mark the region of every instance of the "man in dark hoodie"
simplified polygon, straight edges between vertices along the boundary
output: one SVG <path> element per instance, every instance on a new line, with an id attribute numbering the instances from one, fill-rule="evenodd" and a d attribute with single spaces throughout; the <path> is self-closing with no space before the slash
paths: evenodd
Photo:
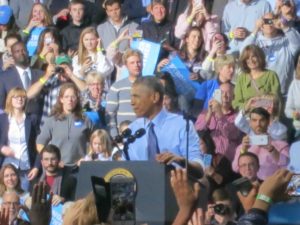
<path id="1" fill-rule="evenodd" d="M 174 47 L 175 43 L 175 39 L 173 29 L 172 23 L 167 19 L 167 10 L 166 2 L 163 0 L 153 0 L 151 4 L 151 19 L 147 21 L 143 22 L 139 28 L 143 31 L 143 39 L 162 44 L 162 50 L 160 56 L 160 58 L 164 58 L 168 56 L 168 52 L 175 50 Z"/>

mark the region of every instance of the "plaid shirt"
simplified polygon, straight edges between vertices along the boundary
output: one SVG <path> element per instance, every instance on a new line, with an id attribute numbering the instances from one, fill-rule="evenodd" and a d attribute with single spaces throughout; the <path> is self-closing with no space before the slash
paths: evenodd
<path id="1" fill-rule="evenodd" d="M 45 85 L 42 91 L 42 92 L 44 96 L 43 116 L 43 118 L 46 117 L 50 116 L 52 109 L 55 104 L 56 103 L 60 88 L 62 83 L 61 82 L 57 77 L 58 76 L 54 76 L 54 77 L 48 80 Z M 43 122 L 43 119 L 42 120 Z"/>

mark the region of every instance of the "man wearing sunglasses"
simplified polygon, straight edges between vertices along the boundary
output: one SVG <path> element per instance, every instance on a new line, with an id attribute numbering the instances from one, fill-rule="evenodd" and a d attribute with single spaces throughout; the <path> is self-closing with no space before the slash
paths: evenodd
<path id="1" fill-rule="evenodd" d="M 294 66 L 295 56 L 298 51 L 300 47 L 300 35 L 295 28 L 287 24 L 281 19 L 271 13 L 266 13 L 262 18 L 257 20 L 256 26 L 251 35 L 244 40 L 240 50 L 241 52 L 247 45 L 254 44 L 258 45 L 264 51 L 266 59 L 268 69 L 275 71 L 277 73 L 279 80 L 281 84 L 281 92 L 284 97 L 286 96 L 289 86 L 293 78 L 294 70 Z"/>

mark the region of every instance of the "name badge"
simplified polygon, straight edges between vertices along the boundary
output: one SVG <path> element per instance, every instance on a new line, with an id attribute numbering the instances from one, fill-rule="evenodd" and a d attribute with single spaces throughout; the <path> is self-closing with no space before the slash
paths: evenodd
<path id="1" fill-rule="evenodd" d="M 269 57 L 267 57 L 269 62 L 274 62 L 276 59 L 276 57 L 274 53 L 272 53 L 267 56 Z"/>
<path id="2" fill-rule="evenodd" d="M 75 121 L 74 124 L 75 127 L 81 127 L 83 124 L 83 122 L 81 121 Z"/>

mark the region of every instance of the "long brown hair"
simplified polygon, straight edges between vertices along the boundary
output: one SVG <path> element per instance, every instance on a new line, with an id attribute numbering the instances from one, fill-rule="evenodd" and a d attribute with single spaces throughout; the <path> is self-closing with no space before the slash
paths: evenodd
<path id="1" fill-rule="evenodd" d="M 196 26 L 192 26 L 194 27 L 189 28 L 186 33 L 183 39 L 184 41 L 184 43 L 181 48 L 179 54 L 181 58 L 185 61 L 188 60 L 188 51 L 187 44 L 185 40 L 188 38 L 191 33 L 191 32 L 196 31 L 200 33 L 202 43 L 199 47 L 197 51 L 198 52 L 195 60 L 197 61 L 195 62 L 202 62 L 204 60 L 205 54 L 204 45 L 204 41 L 202 32 L 200 28 Z"/>
<path id="2" fill-rule="evenodd" d="M 95 28 L 93 27 L 86 27 L 81 33 L 79 40 L 78 55 L 78 59 L 79 65 L 81 65 L 83 64 L 85 60 L 88 55 L 88 53 L 83 43 L 83 39 L 85 35 L 90 33 L 91 34 L 95 35 L 98 40 L 99 36 Z M 97 50 L 95 47 L 95 54 Z"/>
<path id="3" fill-rule="evenodd" d="M 263 71 L 264 69 L 265 71 L 266 65 L 265 54 L 261 48 L 253 44 L 246 46 L 242 52 L 239 59 L 241 68 L 245 73 L 250 73 L 250 69 L 247 64 L 247 60 L 249 59 L 251 53 L 255 56 L 257 57 L 257 61 L 259 65 L 259 69 Z"/>
<path id="4" fill-rule="evenodd" d="M 75 85 L 75 84 L 69 82 L 64 84 L 63 84 L 60 89 L 59 94 L 57 98 L 56 104 L 55 104 L 51 114 L 52 117 L 53 115 L 56 119 L 61 120 L 63 120 L 65 117 L 63 106 L 60 100 L 68 89 L 73 89 L 75 93 L 77 98 L 77 102 L 75 108 L 74 108 L 72 113 L 75 119 L 83 119 L 82 108 L 80 100 L 80 92 L 76 86 Z"/>
<path id="5" fill-rule="evenodd" d="M 3 165 L 0 171 L 0 197 L 1 195 L 1 198 L 7 189 L 4 183 L 4 173 L 6 169 L 10 169 L 14 171 L 17 177 L 17 184 L 15 188 L 15 191 L 19 194 L 25 193 L 24 192 L 24 191 L 21 187 L 20 177 L 19 176 L 18 171 L 15 166 L 11 164 Z"/>
<path id="6" fill-rule="evenodd" d="M 36 5 L 40 5 L 42 7 L 45 18 L 44 19 L 42 22 L 43 22 L 43 26 L 48 26 L 52 24 L 52 19 L 50 14 L 47 9 L 43 4 L 39 3 L 34 3 L 36 4 L 33 4 L 30 15 L 28 22 L 28 25 L 31 20 L 33 16 L 33 12 L 34 8 Z"/>

